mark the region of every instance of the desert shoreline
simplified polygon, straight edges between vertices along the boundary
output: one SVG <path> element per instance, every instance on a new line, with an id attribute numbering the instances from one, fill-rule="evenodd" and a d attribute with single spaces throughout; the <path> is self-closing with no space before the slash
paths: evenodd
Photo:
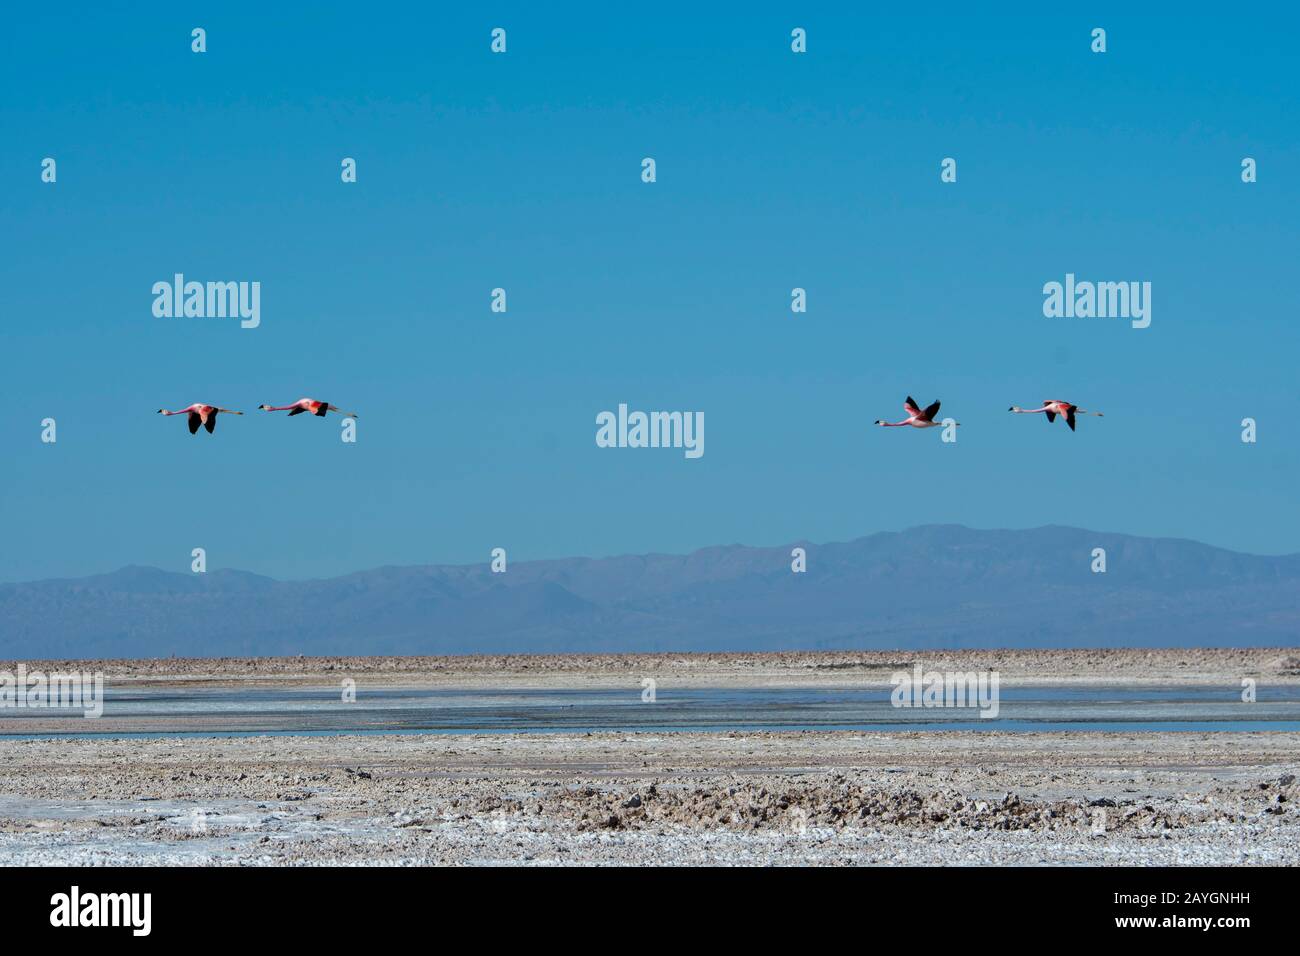
<path id="1" fill-rule="evenodd" d="M 701 652 L 629 654 L 491 655 L 407 657 L 246 657 L 44 660 L 0 661 L 0 670 L 14 671 L 20 663 L 29 671 L 103 673 L 108 683 L 167 686 L 233 686 L 254 683 L 327 686 L 346 678 L 393 686 L 500 687 L 619 687 L 648 676 L 690 687 L 742 685 L 779 687 L 857 685 L 887 686 L 893 673 L 916 666 L 942 671 L 997 670 L 1004 686 L 1044 684 L 1155 684 L 1173 686 L 1232 683 L 1238 687 L 1244 678 L 1275 684 L 1300 684 L 1300 648 L 1283 648 L 976 650 L 879 651 Z"/>
<path id="2" fill-rule="evenodd" d="M 0 757 L 9 769 L 0 802 L 0 862 L 10 865 L 107 864 L 281 865 L 570 864 L 638 865 L 1181 864 L 1300 864 L 1300 747 L 1289 733 L 942 733 L 760 732 L 756 733 L 646 733 L 0 740 Z"/>
<path id="3" fill-rule="evenodd" d="M 1300 734 L 1281 731 L 1015 732 L 975 727 L 965 731 L 636 731 L 205 736 L 0 738 L 6 778 L 0 793 L 0 864 L 385 865 L 456 864 L 601 865 L 1300 864 Z M 647 676 L 666 686 L 735 688 L 882 685 L 899 669 L 999 670 L 1006 684 L 1147 684 L 1159 686 L 1293 684 L 1300 680 L 1300 653 L 1293 649 L 1212 650 L 852 652 L 441 658 L 319 658 L 26 662 L 27 669 L 102 671 L 111 687 L 335 686 L 349 678 L 364 686 L 628 688 Z"/>

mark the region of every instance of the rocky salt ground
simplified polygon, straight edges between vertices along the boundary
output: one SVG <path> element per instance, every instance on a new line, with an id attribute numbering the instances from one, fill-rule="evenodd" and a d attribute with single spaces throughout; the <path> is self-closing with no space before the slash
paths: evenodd
<path id="1" fill-rule="evenodd" d="M 733 684 L 772 686 L 889 684 L 891 674 L 918 664 L 937 670 L 998 670 L 1005 686 L 1030 683 L 1149 684 L 1164 686 L 1199 684 L 1240 686 L 1243 677 L 1274 684 L 1300 683 L 1300 652 L 1295 648 L 1106 649 L 915 651 L 820 651 L 630 654 L 480 655 L 433 657 L 166 658 L 138 660 L 25 661 L 29 670 L 103 672 L 110 687 L 134 684 L 248 686 L 265 684 L 336 685 L 341 678 L 354 678 L 360 686 L 533 687 L 638 686 L 646 676 L 680 686 L 722 686 Z M 0 668 L 14 669 L 19 662 L 0 662 Z"/>
<path id="2" fill-rule="evenodd" d="M 319 737 L 1 741 L 7 775 L 0 801 L 0 863 L 471 864 L 545 864 L 1300 863 L 1300 746 L 1290 734 L 738 733 Z"/>

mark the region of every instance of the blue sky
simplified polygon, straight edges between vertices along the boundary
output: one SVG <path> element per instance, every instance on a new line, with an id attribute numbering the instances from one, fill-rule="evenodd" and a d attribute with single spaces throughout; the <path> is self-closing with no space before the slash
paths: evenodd
<path id="1" fill-rule="evenodd" d="M 1018 528 L 1052 523 L 1195 539 L 1262 554 L 1300 551 L 1296 398 L 1300 148 L 1291 13 L 1134 15 L 1117 4 L 980 16 L 935 8 L 892 14 L 818 4 L 541 9 L 534 4 L 457 11 L 420 7 L 120 4 L 68 16 L 30 7 L 9 15 L 0 50 L 2 472 L 0 581 L 83 574 L 139 563 L 186 571 L 192 547 L 205 547 L 210 564 L 296 579 L 389 564 L 484 561 L 497 545 L 516 559 L 843 539 L 935 521 Z M 193 279 L 261 281 L 262 327 L 244 331 L 235 320 L 153 317 L 151 286 L 178 271 Z M 1041 286 L 1070 272 L 1084 279 L 1152 282 L 1152 327 L 1137 331 L 1120 319 L 1045 319 Z M 623 402 L 637 409 L 704 411 L 707 453 L 596 448 L 594 416 Z M 310 395 L 360 412 L 357 444 L 339 442 L 339 420 L 245 415 L 197 437 L 153 410 L 203 401 L 245 410 Z M 897 419 L 908 392 L 963 422 L 956 445 L 929 431 L 873 429 L 876 417 Z M 1105 411 L 1075 432 L 1005 410 L 1051 397 Z M 507 289 L 509 313 L 489 312 L 490 289 Z M 357 158 L 358 183 L 340 183 L 342 157 Z M 940 160 L 957 158 L 958 183 L 940 183 Z M 40 419 L 58 420 L 57 444 L 40 443 Z M 809 53 L 790 53 L 789 33 L 806 27 Z M 1244 416 L 1258 419 L 1258 444 L 1239 441 Z M 489 32 L 508 30 L 508 53 L 489 53 Z M 1259 182 L 1240 182 L 1243 156 L 1258 159 Z M 794 286 L 808 289 L 808 313 L 789 312 Z M 1108 30 L 1108 53 L 1089 52 L 1094 26 Z M 192 27 L 208 30 L 208 53 L 190 52 Z M 58 183 L 39 181 L 44 156 L 58 160 Z M 640 182 L 642 157 L 656 158 L 658 182 Z"/>

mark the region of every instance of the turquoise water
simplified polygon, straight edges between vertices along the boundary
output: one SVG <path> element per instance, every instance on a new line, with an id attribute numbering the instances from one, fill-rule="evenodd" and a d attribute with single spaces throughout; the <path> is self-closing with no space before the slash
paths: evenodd
<path id="1" fill-rule="evenodd" d="M 888 688 L 658 688 L 656 702 L 642 702 L 639 683 L 626 689 L 518 690 L 391 688 L 368 690 L 361 684 L 352 703 L 343 703 L 339 689 L 225 688 L 107 690 L 102 719 L 85 719 L 79 711 L 7 709 L 0 711 L 0 735 L 11 737 L 62 736 L 78 737 L 237 736 L 260 734 L 322 735 L 348 733 L 502 733 L 845 730 L 852 731 L 1300 731 L 1300 686 L 1258 687 L 1256 703 L 1242 703 L 1238 687 L 1043 686 L 1002 689 L 996 719 L 981 718 L 978 708 L 895 708 Z M 55 733 L 31 734 L 32 719 L 57 722 Z"/>

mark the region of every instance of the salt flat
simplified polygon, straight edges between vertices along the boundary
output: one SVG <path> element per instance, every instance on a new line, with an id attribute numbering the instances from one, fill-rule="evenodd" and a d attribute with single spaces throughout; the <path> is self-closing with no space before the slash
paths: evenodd
<path id="1" fill-rule="evenodd" d="M 1281 732 L 1002 732 L 977 730 L 896 732 L 795 731 L 396 735 L 0 739 L 6 775 L 0 802 L 0 863 L 359 864 L 1002 864 L 1300 863 L 1300 734 Z M 386 659 L 258 662 L 259 681 L 310 682 L 340 671 L 410 684 L 413 674 L 450 685 L 520 683 L 584 687 L 651 673 L 701 675 L 701 685 L 862 679 L 862 671 L 885 672 L 896 662 L 847 653 L 828 655 L 757 655 L 582 659 Z M 1238 682 L 1242 674 L 1280 684 L 1292 679 L 1295 657 L 1276 651 L 1049 652 L 1042 655 L 925 655 L 926 666 L 996 664 L 1009 678 L 1093 681 Z M 165 661 L 119 666 L 121 674 L 149 684 L 241 683 L 237 663 Z M 918 658 L 899 651 L 899 664 Z"/>
<path id="2" fill-rule="evenodd" d="M 1132 648 L 929 651 L 826 651 L 618 654 L 478 655 L 427 657 L 327 657 L 26 660 L 27 669 L 101 671 L 109 682 L 171 685 L 275 683 L 327 684 L 347 679 L 377 683 L 426 684 L 462 687 L 537 687 L 624 686 L 647 677 L 670 680 L 684 686 L 719 686 L 733 682 L 751 686 L 786 686 L 872 683 L 887 687 L 891 674 L 918 664 L 937 670 L 998 670 L 1004 684 L 1106 683 L 1176 685 L 1226 683 L 1239 687 L 1244 678 L 1273 683 L 1300 683 L 1300 647 L 1288 648 L 1238 648 L 1136 649 Z M 17 661 L 0 662 L 0 669 L 15 669 Z"/>
<path id="3" fill-rule="evenodd" d="M 1300 863 L 1300 749 L 1293 734 L 1060 734 L 940 733 L 868 734 L 812 733 L 266 737 L 0 741 L 8 774 L 0 811 L 0 862 L 7 864 L 153 863 L 250 864 L 600 863 L 627 864 Z"/>

